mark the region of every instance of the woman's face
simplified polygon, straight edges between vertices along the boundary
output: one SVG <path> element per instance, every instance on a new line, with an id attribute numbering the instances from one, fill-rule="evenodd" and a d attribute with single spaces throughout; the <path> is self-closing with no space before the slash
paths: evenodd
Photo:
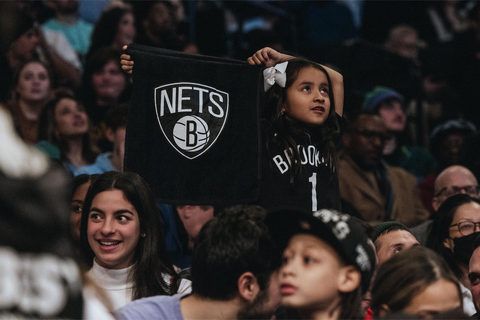
<path id="1" fill-rule="evenodd" d="M 118 63 L 118 62 L 112 60 L 104 65 L 101 69 L 93 73 L 92 78 L 92 82 L 95 93 L 98 101 L 99 100 L 114 102 L 118 100 L 123 91 L 127 85 L 127 80 Z"/>
<path id="2" fill-rule="evenodd" d="M 456 285 L 453 283 L 444 279 L 440 279 L 426 288 L 419 294 L 413 297 L 408 306 L 404 308 L 403 313 L 417 316 L 421 319 L 434 319 L 437 314 L 440 313 L 450 311 L 461 307 L 461 303 L 458 291 Z"/>
<path id="3" fill-rule="evenodd" d="M 460 232 L 458 224 L 460 223 L 470 221 L 468 222 L 480 223 L 480 204 L 475 202 L 471 202 L 462 205 L 457 208 L 453 217 L 451 225 L 449 228 L 449 237 L 445 241 L 445 246 L 449 248 L 453 251 L 454 246 L 453 239 L 462 237 L 470 234 L 474 232 L 466 232 L 464 231 Z M 477 224 L 472 231 L 480 231 Z"/>
<path id="4" fill-rule="evenodd" d="M 123 45 L 127 45 L 133 42 L 135 38 L 136 34 L 135 22 L 134 15 L 130 12 L 126 12 L 122 17 L 119 23 L 116 35 L 114 41 L 114 47 L 117 49 L 122 49 Z"/>
<path id="5" fill-rule="evenodd" d="M 61 136 L 66 137 L 76 137 L 81 136 L 87 133 L 89 128 L 88 125 L 88 118 L 83 106 L 75 100 L 68 98 L 61 98 L 57 103 L 55 109 L 55 119 L 57 131 Z"/>
<path id="6" fill-rule="evenodd" d="M 19 74 L 18 82 L 15 89 L 20 99 L 29 102 L 39 102 L 46 101 L 50 97 L 51 93 L 51 85 L 50 80 L 47 69 L 40 63 L 36 62 L 33 62 L 26 64 Z"/>
<path id="7" fill-rule="evenodd" d="M 95 255 L 95 260 L 100 266 L 111 269 L 120 269 L 128 267 L 134 264 L 134 256 L 137 245 L 140 238 L 140 223 L 138 214 L 135 208 L 125 197 L 122 190 L 109 190 L 100 193 L 95 196 L 93 200 L 88 214 L 87 235 L 89 244 Z"/>
<path id="8" fill-rule="evenodd" d="M 72 197 L 71 205 L 70 226 L 70 231 L 72 236 L 75 241 L 80 241 L 80 234 L 81 216 L 85 198 L 87 192 L 91 182 L 86 182 L 78 187 Z"/>

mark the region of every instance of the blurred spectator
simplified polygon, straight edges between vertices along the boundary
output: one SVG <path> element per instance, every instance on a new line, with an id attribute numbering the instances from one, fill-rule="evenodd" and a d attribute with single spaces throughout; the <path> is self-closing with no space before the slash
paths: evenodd
<path id="1" fill-rule="evenodd" d="M 162 1 L 150 1 L 136 4 L 138 14 L 137 14 L 139 30 L 136 43 L 146 45 L 168 49 L 182 51 L 187 48 L 188 40 L 180 35 L 178 31 L 179 21 L 179 7 L 184 5 L 180 3 L 167 0 Z"/>
<path id="2" fill-rule="evenodd" d="M 78 54 L 81 61 L 83 58 L 87 52 L 90 44 L 90 39 L 93 28 L 93 25 L 82 20 L 78 15 L 78 10 L 79 4 L 78 0 L 48 0 L 47 4 L 54 10 L 54 17 L 48 20 L 42 25 L 44 29 L 57 31 L 63 33 L 68 40 L 70 44 Z M 58 51 L 62 51 L 57 45 Z"/>
<path id="3" fill-rule="evenodd" d="M 97 179 L 99 175 L 91 175 L 83 174 L 77 176 L 73 178 L 72 185 L 70 220 L 70 233 L 75 245 L 76 245 L 78 250 L 80 249 L 80 238 L 81 216 L 84 203 L 87 192 L 91 184 Z"/>
<path id="4" fill-rule="evenodd" d="M 373 226 L 371 238 L 374 243 L 378 259 L 378 265 L 386 261 L 396 254 L 412 247 L 420 245 L 416 238 L 406 226 L 396 221 L 386 221 Z"/>
<path id="5" fill-rule="evenodd" d="M 122 52 L 108 47 L 104 47 L 94 52 L 88 61 L 85 68 L 85 72 L 83 76 L 83 92 L 82 94 L 87 112 L 91 119 L 94 125 L 98 125 L 104 118 L 105 114 L 110 106 L 130 100 L 131 85 L 127 74 L 122 71 L 119 58 Z"/>
<path id="6" fill-rule="evenodd" d="M 91 124 L 83 106 L 79 100 L 71 93 L 67 91 L 63 91 L 56 94 L 55 98 L 48 104 L 42 114 L 40 121 L 40 130 L 39 137 L 40 143 L 36 145 L 44 150 L 49 154 L 51 158 L 59 159 L 67 171 L 73 173 L 77 168 L 93 163 L 98 155 L 99 150 L 93 139 Z"/>
<path id="7" fill-rule="evenodd" d="M 352 205 L 364 220 L 372 224 L 384 221 L 393 220 L 398 221 L 410 227 L 419 224 L 427 218 L 428 214 L 422 205 L 417 193 L 417 183 L 415 177 L 404 170 L 397 167 L 386 165 L 382 158 L 382 152 L 387 135 L 387 130 L 380 116 L 363 111 L 354 117 L 342 136 L 343 152 L 340 156 L 338 173 L 339 177 L 340 192 L 342 199 Z"/>
<path id="8" fill-rule="evenodd" d="M 470 11 L 468 16 L 469 22 L 469 29 L 463 33 L 456 35 L 454 42 L 455 53 L 454 54 L 454 59 L 450 64 L 452 67 L 451 73 L 452 81 L 452 86 L 456 91 L 458 98 L 458 111 L 462 113 L 463 118 L 473 122 L 478 128 L 480 125 L 480 110 L 479 106 L 480 96 L 480 90 L 477 89 L 480 87 L 480 2 L 474 1 L 475 5 Z"/>
<path id="9" fill-rule="evenodd" d="M 334 0 L 327 0 L 325 1 L 290 1 L 286 2 L 291 6 L 291 11 L 297 19 L 293 19 L 297 24 L 299 49 L 299 53 L 306 57 L 315 61 L 319 61 L 325 48 L 330 45 L 339 44 L 346 40 L 354 39 L 357 35 L 357 31 L 353 21 L 353 17 L 349 9 L 343 2 Z"/>
<path id="10" fill-rule="evenodd" d="M 433 45 L 437 43 L 444 43 L 451 42 L 453 39 L 455 34 L 463 32 L 468 28 L 467 11 L 464 4 L 468 1 L 454 0 L 442 0 L 438 1 L 427 1 L 426 13 L 428 18 L 424 23 L 418 23 L 420 32 L 425 40 L 428 40 L 428 45 Z"/>
<path id="11" fill-rule="evenodd" d="M 20 65 L 13 76 L 12 83 L 13 88 L 12 93 L 12 98 L 1 106 L 6 109 L 11 113 L 17 131 L 22 139 L 29 144 L 35 144 L 38 140 L 40 116 L 49 101 L 53 95 L 52 87 L 53 83 L 53 79 L 51 71 L 45 64 L 37 60 L 29 60 Z"/>
<path id="12" fill-rule="evenodd" d="M 436 317 L 443 312 L 457 310 L 462 307 L 462 296 L 458 282 L 446 263 L 440 256 L 431 250 L 423 247 L 415 247 L 400 253 L 394 256 L 378 267 L 372 289 L 372 298 L 371 305 L 374 319 L 410 319 L 409 315 L 413 315 L 421 319 L 442 319 Z"/>
<path id="13" fill-rule="evenodd" d="M 461 286 L 464 302 L 464 312 L 470 315 L 474 315 L 475 311 L 470 290 L 470 283 L 468 277 L 468 264 L 474 249 L 473 244 L 474 240 L 480 233 L 477 227 L 480 222 L 480 200 L 471 197 L 467 194 L 457 194 L 450 197 L 444 201 L 434 216 L 432 224 L 429 230 L 427 241 L 427 247 L 431 248 L 442 256 L 446 261 L 455 275 Z"/>
<path id="14" fill-rule="evenodd" d="M 480 248 L 479 250 L 480 242 L 480 238 L 477 238 L 474 242 L 474 251 L 469 262 L 469 271 L 468 275 L 471 285 L 471 290 L 474 302 L 477 312 L 475 316 L 472 316 L 472 318 L 478 319 L 480 307 Z"/>
<path id="15" fill-rule="evenodd" d="M 0 283 L 2 290 L 2 302 L 0 308 L 0 317 L 11 319 L 54 319 L 80 319 L 84 317 L 85 302 L 81 294 L 81 277 L 79 268 L 74 259 L 74 253 L 70 242 L 68 229 L 69 193 L 70 180 L 62 168 L 52 165 L 41 152 L 24 144 L 16 133 L 10 117 L 4 110 L 0 109 L 0 189 L 0 205 L 2 209 L 0 228 L 0 268 L 2 272 Z"/>
<path id="16" fill-rule="evenodd" d="M 131 8 L 127 6 L 121 7 L 114 7 L 102 13 L 94 28 L 89 49 L 87 55 L 87 61 L 95 51 L 102 47 L 110 47 L 117 50 L 122 50 L 123 45 L 127 45 L 134 42 L 136 36 L 135 17 Z"/>
<path id="17" fill-rule="evenodd" d="M 94 25 L 97 21 L 101 15 L 103 10 L 107 7 L 113 2 L 117 2 L 118 1 L 123 2 L 123 0 L 97 0 L 93 1 L 89 0 L 79 0 L 79 6 L 78 13 L 80 18 L 86 22 Z"/>
<path id="18" fill-rule="evenodd" d="M 467 158 L 467 148 L 464 141 L 476 132 L 476 128 L 471 122 L 464 120 L 448 120 L 437 125 L 434 129 L 431 136 L 431 146 L 430 150 L 435 158 L 438 165 L 436 171 L 428 175 L 420 184 L 421 197 L 425 206 L 432 213 L 434 212 L 431 204 L 435 194 L 434 189 L 434 185 L 437 174 L 439 172 L 450 166 L 457 165 L 465 165 Z"/>
<path id="19" fill-rule="evenodd" d="M 398 166 L 406 170 L 417 177 L 420 182 L 429 174 L 435 171 L 436 164 L 434 158 L 428 151 L 418 146 L 410 145 L 408 136 L 405 130 L 407 119 L 405 111 L 405 101 L 403 96 L 395 90 L 385 87 L 376 87 L 366 95 L 363 105 L 364 109 L 372 111 L 380 115 L 387 130 L 387 138 L 384 145 L 383 156 L 386 163 L 393 166 Z"/>
<path id="20" fill-rule="evenodd" d="M 446 168 L 435 178 L 432 190 L 426 188 L 427 178 L 420 186 L 422 200 L 426 208 L 428 208 L 432 215 L 438 210 L 441 205 L 447 198 L 460 193 L 465 193 L 474 198 L 480 198 L 477 180 L 470 170 L 462 166 L 454 165 Z M 432 220 L 428 220 L 418 226 L 412 228 L 412 232 L 423 246 L 426 244 L 428 231 Z"/>
<path id="21" fill-rule="evenodd" d="M 417 63 L 419 63 L 419 48 L 425 45 L 420 41 L 418 37 L 418 33 L 415 28 L 407 25 L 400 25 L 396 26 L 390 30 L 388 37 L 385 43 L 385 47 L 389 50 L 396 53 L 401 56 L 411 59 Z"/>
<path id="22" fill-rule="evenodd" d="M 124 156 L 125 150 L 125 140 L 128 111 L 128 107 L 125 103 L 120 105 L 111 107 L 108 111 L 105 118 L 106 134 L 107 139 L 113 144 L 113 148 L 112 152 L 106 152 L 99 155 L 93 164 L 81 167 L 80 167 L 74 171 L 74 175 L 76 176 L 80 174 L 101 174 L 110 171 L 123 171 Z"/>

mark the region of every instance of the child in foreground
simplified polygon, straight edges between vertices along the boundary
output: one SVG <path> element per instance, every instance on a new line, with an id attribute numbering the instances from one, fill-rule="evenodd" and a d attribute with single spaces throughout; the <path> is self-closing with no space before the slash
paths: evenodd
<path id="1" fill-rule="evenodd" d="M 322 210 L 311 213 L 299 209 L 281 208 L 268 213 L 266 220 L 272 235 L 280 248 L 284 248 L 282 265 L 279 272 L 279 280 L 283 306 L 287 308 L 287 318 L 294 314 L 294 318 L 311 319 L 362 319 L 361 302 L 362 293 L 368 289 L 375 265 L 375 253 L 362 226 L 348 215 L 331 210 Z"/>

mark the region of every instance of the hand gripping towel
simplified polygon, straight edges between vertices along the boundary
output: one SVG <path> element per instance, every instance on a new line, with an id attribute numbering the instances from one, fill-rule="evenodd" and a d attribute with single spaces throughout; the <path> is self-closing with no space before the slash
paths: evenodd
<path id="1" fill-rule="evenodd" d="M 228 205 L 254 202 L 259 196 L 259 115 L 258 111 L 259 81 L 262 67 L 252 66 L 242 61 L 195 55 L 138 45 L 130 44 L 127 51 L 135 63 L 133 70 L 133 92 L 128 118 L 125 149 L 124 170 L 136 172 L 148 182 L 160 202 L 169 204 Z"/>

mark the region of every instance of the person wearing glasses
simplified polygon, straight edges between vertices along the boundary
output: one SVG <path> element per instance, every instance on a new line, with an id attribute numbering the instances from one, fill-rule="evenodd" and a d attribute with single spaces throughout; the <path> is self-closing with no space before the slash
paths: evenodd
<path id="1" fill-rule="evenodd" d="M 346 127 L 342 139 L 343 150 L 339 157 L 339 168 L 338 172 L 341 197 L 343 201 L 342 206 L 346 208 L 352 207 L 353 211 L 348 213 L 358 216 L 373 225 L 385 221 L 394 220 L 402 223 L 409 228 L 419 224 L 427 219 L 428 213 L 424 208 L 418 195 L 417 181 L 415 177 L 401 168 L 387 165 L 383 160 L 382 152 L 387 136 L 387 130 L 381 117 L 373 112 L 363 110 L 352 116 L 350 124 Z"/>
<path id="2" fill-rule="evenodd" d="M 470 291 L 471 285 L 468 275 L 468 268 L 469 262 L 474 250 L 474 241 L 480 234 L 480 200 L 472 197 L 467 194 L 456 194 L 445 200 L 441 205 L 434 216 L 432 224 L 428 234 L 426 246 L 432 249 L 444 257 L 458 280 L 462 289 L 464 302 L 464 312 L 470 316 L 476 312 L 472 301 L 472 296 Z"/>
<path id="3" fill-rule="evenodd" d="M 374 112 L 380 116 L 387 130 L 387 137 L 384 144 L 383 153 L 383 159 L 387 164 L 400 167 L 417 177 L 418 182 L 422 182 L 424 178 L 435 171 L 436 167 L 436 163 L 435 159 L 431 153 L 421 146 L 412 144 L 416 139 L 408 132 L 415 132 L 411 130 L 412 122 L 407 120 L 407 106 L 408 102 L 402 94 L 391 88 L 380 86 L 376 86 L 364 96 L 363 108 Z"/>
<path id="4" fill-rule="evenodd" d="M 457 165 L 452 165 L 440 172 L 434 182 L 433 197 L 431 200 L 432 209 L 436 212 L 444 201 L 451 196 L 458 194 L 467 194 L 474 198 L 480 198 L 478 182 L 474 174 L 470 170 L 463 166 Z M 433 220 L 430 219 L 411 229 L 412 233 L 422 245 L 425 245 L 427 240 L 428 231 Z"/>

